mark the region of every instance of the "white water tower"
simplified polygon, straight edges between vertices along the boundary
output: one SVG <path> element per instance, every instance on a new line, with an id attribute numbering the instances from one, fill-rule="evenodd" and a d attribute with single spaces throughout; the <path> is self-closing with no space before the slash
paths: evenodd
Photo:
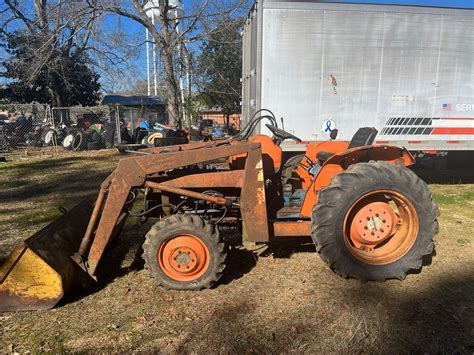
<path id="1" fill-rule="evenodd" d="M 159 0 L 149 0 L 144 6 L 144 10 L 147 15 L 154 23 L 158 23 L 158 17 L 160 16 L 161 10 L 160 12 Z M 169 0 L 168 18 L 172 20 L 181 18 L 183 17 L 184 9 L 183 4 L 181 0 Z"/>
<path id="2" fill-rule="evenodd" d="M 184 14 L 184 8 L 182 0 L 168 0 L 168 7 L 167 18 L 172 21 L 176 21 L 176 35 L 179 36 L 180 30 L 180 22 L 183 18 Z M 143 8 L 146 14 L 151 20 L 154 26 L 159 22 L 159 17 L 161 13 L 160 9 L 159 0 L 148 0 Z M 179 77 L 179 83 L 183 108 L 184 113 L 185 95 L 185 76 L 186 78 L 187 86 L 190 87 L 190 70 L 186 55 L 184 55 L 184 60 L 186 61 L 185 70 L 181 63 L 181 67 Z M 152 37 L 153 70 L 154 93 L 157 97 L 158 79 L 157 57 L 159 52 L 155 41 Z M 150 67 L 149 50 L 149 34 L 147 28 L 146 33 L 147 70 L 148 94 L 149 96 L 151 93 Z M 177 49 L 178 55 L 183 56 L 183 49 L 182 44 L 178 44 Z M 184 119 L 186 119 L 185 115 L 183 113 Z M 185 44 L 183 44 L 185 50 Z"/>
<path id="3" fill-rule="evenodd" d="M 169 7 L 167 15 L 168 19 L 176 21 L 178 23 L 184 15 L 184 11 L 183 2 L 180 0 L 169 0 L 168 3 Z M 159 0 L 148 0 L 143 8 L 146 14 L 151 20 L 154 26 L 159 21 L 159 17 L 161 13 L 160 9 Z M 154 94 L 157 97 L 158 79 L 158 73 L 157 60 L 158 52 L 156 43 L 152 37 L 152 39 L 153 72 Z M 148 95 L 151 96 L 150 60 L 150 50 L 149 45 L 150 41 L 148 29 L 146 29 L 146 47 L 147 69 L 147 75 Z M 179 32 L 179 23 L 176 27 L 177 34 Z"/>

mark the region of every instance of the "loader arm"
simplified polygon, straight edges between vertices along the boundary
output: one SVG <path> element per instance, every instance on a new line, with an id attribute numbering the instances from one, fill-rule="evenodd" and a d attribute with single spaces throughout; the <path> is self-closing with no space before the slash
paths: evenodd
<path id="1" fill-rule="evenodd" d="M 83 238 L 79 252 L 73 258 L 90 276 L 95 277 L 98 266 L 112 237 L 119 232 L 127 211 L 126 203 L 132 189 L 149 187 L 159 191 L 160 186 L 147 181 L 150 176 L 162 175 L 171 170 L 179 168 L 207 162 L 242 154 L 247 154 L 245 169 L 237 173 L 230 172 L 226 174 L 230 178 L 226 184 L 232 183 L 231 187 L 241 187 L 241 202 L 240 207 L 245 231 L 251 241 L 268 241 L 269 237 L 265 193 L 261 146 L 257 143 L 245 143 L 240 142 L 233 144 L 197 144 L 185 150 L 173 147 L 174 151 L 164 154 L 159 154 L 163 149 L 151 149 L 147 151 L 151 154 L 122 159 L 113 173 L 102 185 L 87 231 Z M 178 178 L 161 185 L 162 190 L 173 188 L 176 194 L 197 198 L 196 193 L 182 188 L 207 187 L 214 187 L 224 182 L 226 176 L 220 173 L 208 173 L 205 180 L 199 174 Z M 206 198 L 204 194 L 199 198 Z"/>
<path id="2" fill-rule="evenodd" d="M 213 142 L 192 144 L 184 146 L 149 149 L 143 154 L 122 159 L 112 174 L 102 183 L 95 205 L 85 202 L 69 211 L 63 210 L 64 216 L 42 229 L 14 250 L 0 269 L 0 312 L 8 311 L 48 309 L 55 306 L 69 290 L 77 285 L 85 285 L 90 277 L 96 279 L 97 269 L 110 242 L 120 233 L 128 215 L 133 201 L 129 197 L 132 190 L 150 190 L 186 198 L 207 200 L 212 203 L 239 208 L 245 236 L 251 241 L 269 241 L 269 233 L 261 145 L 257 143 L 246 142 L 218 143 Z M 188 168 L 200 163 L 206 163 L 243 155 L 246 163 L 236 169 L 219 171 Z M 207 195 L 195 190 L 220 187 L 239 189 L 240 203 L 231 198 Z M 185 175 L 168 173 L 178 168 L 183 168 Z"/>

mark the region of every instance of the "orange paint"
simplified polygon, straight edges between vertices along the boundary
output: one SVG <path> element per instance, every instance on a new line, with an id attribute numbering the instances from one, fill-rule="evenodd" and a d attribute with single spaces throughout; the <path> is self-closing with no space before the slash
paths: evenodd
<path id="1" fill-rule="evenodd" d="M 280 170 L 282 163 L 282 149 L 273 142 L 273 139 L 268 136 L 264 135 L 254 135 L 248 139 L 248 143 L 260 143 L 262 151 L 262 155 L 264 162 L 265 168 L 268 167 L 269 163 L 273 166 L 273 172 Z M 233 169 L 244 169 L 245 159 L 248 154 L 238 154 L 240 155 L 229 156 L 229 162 Z"/>
<path id="2" fill-rule="evenodd" d="M 273 164 L 275 171 L 277 171 L 281 168 L 282 160 L 282 148 L 278 146 L 274 143 L 273 139 L 268 136 L 264 135 L 256 135 L 251 137 L 248 141 L 251 143 L 261 143 L 262 155 L 265 160 L 265 155 L 270 158 Z"/>
<path id="3" fill-rule="evenodd" d="M 306 155 L 312 162 L 317 162 L 317 154 L 322 151 L 326 152 L 330 152 L 336 154 L 346 151 L 348 149 L 349 143 L 348 141 L 325 141 L 323 142 L 310 143 L 307 148 Z"/>
<path id="4" fill-rule="evenodd" d="M 378 161 L 385 161 L 389 163 L 410 166 L 416 162 L 409 152 L 402 148 L 386 146 L 367 146 L 344 150 L 336 154 L 326 161 L 318 175 L 307 189 L 306 196 L 302 206 L 300 214 L 302 218 L 311 218 L 313 206 L 318 202 L 318 194 L 320 190 L 329 185 L 333 176 L 345 170 L 352 165 L 361 162 L 368 162 L 373 160 Z M 328 150 L 319 150 L 316 145 L 312 149 L 310 154 L 316 154 L 320 151 L 330 151 Z M 334 144 L 334 149 L 343 147 L 342 145 L 338 146 Z M 329 143 L 338 143 L 336 142 L 326 142 Z"/>
<path id="5" fill-rule="evenodd" d="M 391 236 L 392 236 L 398 220 L 392 207 L 387 202 L 373 202 L 362 206 L 351 221 L 350 232 L 350 238 L 355 247 L 361 250 L 372 250 L 378 245 L 382 243 Z"/>
<path id="6" fill-rule="evenodd" d="M 176 281 L 187 282 L 193 281 L 204 275 L 209 266 L 210 260 L 210 254 L 208 248 L 199 238 L 192 235 L 179 235 L 162 244 L 157 253 L 157 260 L 161 269 L 167 276 Z"/>
<path id="7" fill-rule="evenodd" d="M 322 142 L 316 142 L 308 144 L 306 153 L 305 157 L 301 163 L 302 166 L 298 167 L 296 170 L 297 175 L 299 176 L 302 182 L 302 189 L 308 189 L 311 185 L 313 181 L 313 177 L 308 172 L 309 169 L 311 169 L 312 165 L 318 161 L 317 156 L 318 152 L 330 152 L 335 154 L 346 151 L 349 144 L 349 142 L 345 141 L 326 141 Z"/>
<path id="8" fill-rule="evenodd" d="M 474 133 L 474 128 L 435 128 L 432 134 L 435 135 L 473 135 Z"/>
<path id="9" fill-rule="evenodd" d="M 333 176 L 343 171 L 343 169 L 340 165 L 332 164 L 325 164 L 316 178 L 308 189 L 302 206 L 300 214 L 302 218 L 311 218 L 313 206 L 317 203 L 318 199 L 318 194 L 321 189 L 329 185 L 331 180 Z"/>

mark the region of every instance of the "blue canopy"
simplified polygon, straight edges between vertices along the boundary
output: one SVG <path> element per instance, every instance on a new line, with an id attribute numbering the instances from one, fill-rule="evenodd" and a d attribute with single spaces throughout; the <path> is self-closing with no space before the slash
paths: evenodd
<path id="1" fill-rule="evenodd" d="M 166 105 L 166 99 L 160 97 L 150 96 L 133 96 L 111 95 L 106 95 L 102 101 L 102 105 L 107 105 L 130 106 L 162 106 Z"/>

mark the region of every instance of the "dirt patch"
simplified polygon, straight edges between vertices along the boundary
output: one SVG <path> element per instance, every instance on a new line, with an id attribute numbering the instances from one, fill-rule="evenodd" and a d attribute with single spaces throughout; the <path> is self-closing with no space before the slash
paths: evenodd
<path id="1" fill-rule="evenodd" d="M 371 352 L 384 353 L 417 352 L 439 353 L 449 352 L 473 353 L 474 349 L 474 305 L 471 298 L 474 293 L 474 252 L 473 248 L 474 214 L 474 185 L 431 185 L 441 210 L 441 231 L 436 240 L 437 258 L 418 275 L 410 275 L 406 281 L 362 284 L 354 280 L 344 280 L 329 270 L 316 253 L 310 240 L 289 240 L 272 245 L 259 256 L 240 249 L 232 250 L 223 280 L 216 288 L 201 292 L 185 292 L 165 291 L 157 287 L 143 268 L 140 247 L 150 224 L 130 224 L 108 253 L 100 271 L 100 282 L 86 293 L 68 296 L 58 309 L 49 311 L 0 314 L 0 351 L 36 352 L 43 351 L 147 351 L 208 353 L 212 352 Z M 1 256 L 5 256 L 15 244 L 43 226 L 61 203 L 68 208 L 84 198 L 94 196 L 102 179 L 113 169 L 119 156 L 112 151 L 8 163 L 0 166 L 0 186 L 5 187 L 0 192 L 0 225 L 3 231 L 0 241 Z"/>

